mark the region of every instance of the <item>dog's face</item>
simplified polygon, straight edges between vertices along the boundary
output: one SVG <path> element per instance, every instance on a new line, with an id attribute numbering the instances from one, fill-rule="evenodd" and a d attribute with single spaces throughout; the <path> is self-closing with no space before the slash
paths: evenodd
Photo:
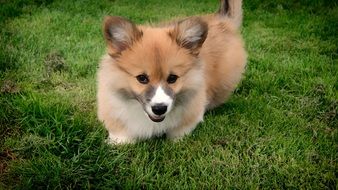
<path id="1" fill-rule="evenodd" d="M 135 98 L 142 106 L 145 112 L 153 122 L 160 122 L 164 120 L 166 115 L 170 112 L 177 103 L 177 99 L 183 97 L 185 92 L 185 87 L 194 81 L 188 73 L 200 69 L 201 65 L 198 58 L 199 51 L 207 35 L 207 24 L 198 19 L 194 18 L 187 19 L 169 27 L 165 28 L 138 27 L 131 22 L 120 17 L 107 17 L 104 22 L 104 35 L 107 43 L 109 55 L 114 58 L 116 64 L 120 71 L 125 73 L 126 78 L 128 85 L 119 90 L 127 97 Z"/>

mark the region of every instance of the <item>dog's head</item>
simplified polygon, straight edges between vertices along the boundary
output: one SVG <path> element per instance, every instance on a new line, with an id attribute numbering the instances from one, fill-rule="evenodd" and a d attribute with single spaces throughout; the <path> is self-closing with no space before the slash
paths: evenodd
<path id="1" fill-rule="evenodd" d="M 121 90 L 127 96 L 137 99 L 150 119 L 155 122 L 161 122 L 179 101 L 178 99 L 184 97 L 188 99 L 187 95 L 193 95 L 193 93 L 185 93 L 192 88 L 197 89 L 201 82 L 202 73 L 197 71 L 201 71 L 202 66 L 198 57 L 200 49 L 207 36 L 207 24 L 198 18 L 190 18 L 166 27 L 160 28 L 137 26 L 130 21 L 120 17 L 105 17 L 103 31 L 107 43 L 108 53 L 115 61 L 114 62 L 121 72 L 125 73 L 126 78 L 120 80 L 126 80 L 128 85 Z"/>

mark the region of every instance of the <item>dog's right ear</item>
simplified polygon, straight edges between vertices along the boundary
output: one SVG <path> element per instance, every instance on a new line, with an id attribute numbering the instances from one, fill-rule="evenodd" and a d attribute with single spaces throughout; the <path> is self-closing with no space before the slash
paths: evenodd
<path id="1" fill-rule="evenodd" d="M 173 29 L 169 32 L 169 36 L 175 41 L 176 41 L 178 45 L 189 50 L 193 55 L 198 55 L 199 51 L 207 36 L 208 30 L 208 25 L 198 17 L 193 17 L 181 21 L 176 24 Z"/>
<path id="2" fill-rule="evenodd" d="M 118 56 L 121 52 L 131 47 L 133 43 L 140 39 L 142 37 L 143 33 L 137 28 L 135 24 L 134 24 L 130 21 L 121 17 L 112 16 L 108 16 L 104 19 L 103 30 L 104 36 L 107 43 L 108 50 L 108 54 L 114 57 Z"/>

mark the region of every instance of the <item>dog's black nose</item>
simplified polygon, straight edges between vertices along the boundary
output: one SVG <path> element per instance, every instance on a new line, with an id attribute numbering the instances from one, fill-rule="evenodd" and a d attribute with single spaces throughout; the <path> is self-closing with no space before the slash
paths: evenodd
<path id="1" fill-rule="evenodd" d="M 157 115 L 161 115 L 165 113 L 167 110 L 167 106 L 163 104 L 157 104 L 151 107 L 152 108 L 152 112 Z"/>

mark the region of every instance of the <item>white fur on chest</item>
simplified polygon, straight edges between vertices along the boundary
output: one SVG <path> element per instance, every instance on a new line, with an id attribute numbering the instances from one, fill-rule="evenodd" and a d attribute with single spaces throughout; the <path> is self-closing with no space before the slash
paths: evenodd
<path id="1" fill-rule="evenodd" d="M 162 122 L 155 122 L 151 121 L 144 111 L 140 103 L 136 100 L 124 101 L 113 95 L 111 99 L 110 103 L 113 109 L 112 108 L 111 116 L 120 120 L 124 125 L 127 130 L 130 137 L 138 139 L 144 139 L 149 138 L 155 136 L 159 136 L 165 133 L 168 129 L 173 128 L 178 126 L 182 116 L 183 109 L 179 107 L 174 108 L 166 117 Z"/>

